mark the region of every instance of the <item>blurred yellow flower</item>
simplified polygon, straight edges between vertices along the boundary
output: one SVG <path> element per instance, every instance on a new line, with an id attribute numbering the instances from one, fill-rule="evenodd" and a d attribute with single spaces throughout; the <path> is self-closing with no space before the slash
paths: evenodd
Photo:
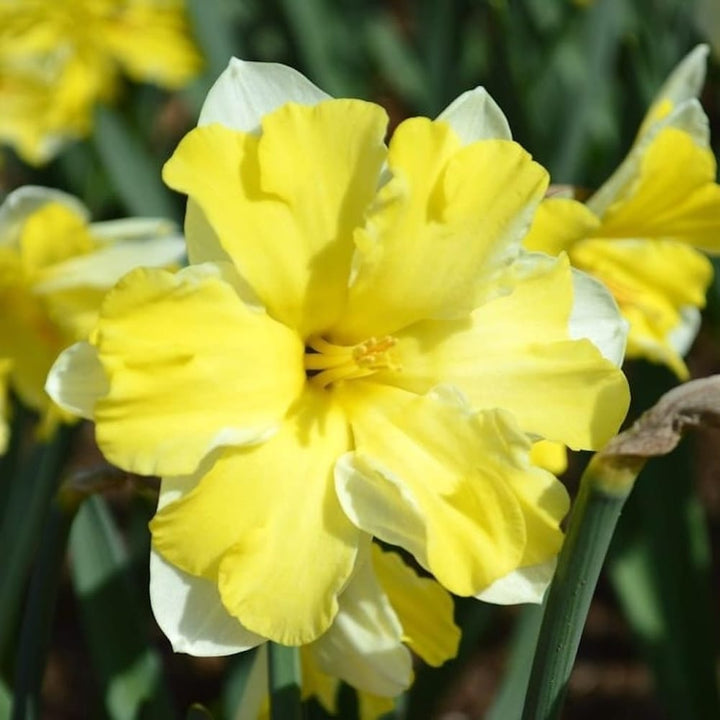
<path id="1" fill-rule="evenodd" d="M 550 197 L 541 204 L 525 244 L 528 249 L 556 254 L 566 251 L 573 265 L 601 280 L 610 289 L 630 327 L 627 357 L 643 357 L 668 366 L 683 380 L 689 376 L 683 359 L 697 332 L 706 291 L 712 277 L 712 265 L 696 248 L 715 253 L 720 252 L 720 187 L 716 182 L 716 163 L 709 146 L 708 121 L 696 98 L 704 82 L 706 46 L 699 46 L 681 62 L 665 83 L 648 112 L 631 151 L 610 179 L 584 204 L 570 198 Z"/>
<path id="2" fill-rule="evenodd" d="M 87 211 L 77 199 L 62 192 L 29 185 L 11 193 L 0 207 L 0 357 L 12 362 L 9 368 L 5 366 L 10 386 L 24 404 L 40 413 L 48 429 L 59 418 L 68 420 L 72 417 L 53 404 L 43 389 L 47 374 L 58 353 L 70 344 L 86 337 L 95 321 L 101 298 L 120 276 L 141 262 L 145 264 L 169 265 L 179 260 L 185 251 L 182 238 L 173 234 L 173 224 L 163 220 L 128 220 L 89 224 Z"/>
<path id="3" fill-rule="evenodd" d="M 187 31 L 183 0 L 4 0 L 0 0 L 0 126 L 0 141 L 11 145 L 26 161 L 37 164 L 45 162 L 54 155 L 65 140 L 86 136 L 91 128 L 93 106 L 98 102 L 112 100 L 118 92 L 121 72 L 136 81 L 151 82 L 167 88 L 179 88 L 199 71 L 200 59 Z"/>
<path id="4" fill-rule="evenodd" d="M 129 274 L 107 295 L 89 342 L 77 344 L 60 355 L 46 387 L 63 407 L 95 420 L 97 443 L 111 462 L 137 473 L 162 475 L 161 506 L 151 524 L 154 550 L 178 573 L 151 577 L 151 596 L 161 627 L 169 598 L 183 615 L 170 636 L 176 646 L 195 647 L 188 638 L 207 637 L 215 617 L 225 632 L 216 654 L 241 650 L 268 639 L 292 646 L 316 641 L 332 627 L 345 589 L 369 535 L 407 550 L 450 591 L 498 602 L 540 601 L 563 537 L 558 526 L 569 505 L 564 488 L 550 473 L 529 465 L 530 435 L 582 448 L 598 448 L 615 433 L 628 407 L 628 386 L 617 366 L 624 353 L 625 329 L 614 302 L 600 284 L 570 269 L 567 260 L 521 253 L 520 242 L 546 187 L 547 175 L 509 135 L 506 119 L 482 88 L 463 94 L 435 121 L 417 117 L 401 124 L 385 148 L 386 114 L 377 105 L 354 100 L 332 100 L 290 67 L 233 61 L 210 92 L 197 129 L 188 134 L 164 169 L 169 185 L 189 195 L 186 229 L 190 266 L 177 273 L 140 269 Z"/>

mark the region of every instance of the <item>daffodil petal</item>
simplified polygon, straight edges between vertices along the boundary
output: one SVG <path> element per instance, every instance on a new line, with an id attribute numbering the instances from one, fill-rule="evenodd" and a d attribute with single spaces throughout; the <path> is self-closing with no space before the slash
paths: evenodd
<path id="1" fill-rule="evenodd" d="M 346 312 L 335 331 L 345 341 L 362 341 L 366 337 L 388 335 L 421 319 L 463 315 L 475 306 L 477 284 L 515 253 L 546 187 L 548 174 L 517 144 L 503 140 L 485 140 L 462 147 L 460 139 L 447 123 L 414 118 L 399 125 L 389 146 L 388 165 L 392 178 L 382 187 L 362 229 L 355 234 L 358 254 Z"/>
<path id="2" fill-rule="evenodd" d="M 708 149 L 710 144 L 709 139 L 709 121 L 699 101 L 694 98 L 683 103 L 668 115 L 653 123 L 639 135 L 628 154 L 611 176 L 587 201 L 587 205 L 597 216 L 603 216 L 612 205 L 629 194 L 636 187 L 646 153 L 661 132 L 670 129 L 683 133 L 700 149 Z"/>
<path id="3" fill-rule="evenodd" d="M 681 377 L 687 377 L 687 371 L 678 353 L 678 348 L 690 346 L 692 330 L 697 328 L 696 319 L 687 311 L 689 307 L 702 308 L 705 303 L 705 294 L 713 275 L 712 265 L 706 257 L 692 248 L 680 243 L 661 240 L 611 240 L 598 239 L 581 242 L 573 249 L 573 262 L 601 280 L 613 293 L 630 325 L 628 341 L 628 355 L 635 357 L 641 355 L 657 362 L 667 363 Z M 677 343 L 677 348 L 671 340 L 672 336 Z"/>
<path id="4" fill-rule="evenodd" d="M 566 444 L 574 449 L 599 448 L 615 434 L 626 413 L 629 401 L 627 381 L 619 370 L 588 339 L 569 340 L 568 327 L 573 301 L 573 276 L 566 257 L 549 264 L 546 258 L 539 262 L 535 274 L 523 270 L 511 292 L 496 296 L 475 310 L 467 320 L 449 321 L 425 321 L 397 334 L 396 354 L 402 371 L 380 371 L 378 379 L 418 393 L 426 392 L 437 384 L 448 383 L 455 385 L 467 395 L 473 409 L 503 408 L 511 412 L 525 432 Z"/>
<path id="5" fill-rule="evenodd" d="M 604 357 L 616 366 L 621 366 L 625 356 L 628 330 L 627 323 L 620 319 L 618 307 L 612 295 L 604 285 L 590 275 L 573 268 L 572 273 L 574 301 L 569 323 L 569 337 L 577 340 L 585 338 L 591 341 Z"/>
<path id="6" fill-rule="evenodd" d="M 337 713 L 337 693 L 340 681 L 337 677 L 324 672 L 321 668 L 313 650 L 314 646 L 312 643 L 300 647 L 301 671 L 302 684 L 301 688 L 303 700 L 314 696 L 324 709 L 333 716 Z"/>
<path id="7" fill-rule="evenodd" d="M 676 238 L 714 252 L 720 251 L 720 187 L 716 182 L 716 164 L 712 152 L 695 144 L 687 134 L 673 128 L 666 128 L 650 143 L 644 155 L 635 187 L 608 208 L 603 219 L 602 237 L 631 238 L 635 237 Z"/>
<path id="8" fill-rule="evenodd" d="M 431 666 L 439 666 L 457 654 L 461 633 L 453 618 L 453 599 L 434 579 L 420 576 L 404 562 L 397 553 L 384 551 L 374 544 L 372 556 L 374 570 L 402 625 L 404 639 L 412 650 Z"/>
<path id="9" fill-rule="evenodd" d="M 28 217 L 45 205 L 52 203 L 60 204 L 87 221 L 89 217 L 89 212 L 85 206 L 73 196 L 58 190 L 37 186 L 23 186 L 9 193 L 0 207 L 0 245 L 17 243 L 22 225 Z"/>
<path id="10" fill-rule="evenodd" d="M 476 595 L 477 599 L 491 603 L 504 605 L 528 603 L 539 604 L 543 601 L 544 595 L 553 577 L 557 562 L 554 558 L 546 562 L 538 565 L 520 568 L 499 579 L 483 591 Z"/>
<path id="11" fill-rule="evenodd" d="M 121 66 L 127 74 L 137 82 L 151 82 L 169 88 L 182 88 L 201 70 L 202 59 L 190 37 L 189 30 L 183 10 L 183 3 L 178 2 L 148 3 L 127 3 L 114 13 L 108 11 L 106 20 L 98 26 L 98 40 Z"/>
<path id="12" fill-rule="evenodd" d="M 690 51 L 674 69 L 660 88 L 643 121 L 639 134 L 643 134 L 673 111 L 677 107 L 691 99 L 698 98 L 705 82 L 707 58 L 709 53 L 709 47 L 705 44 L 700 44 Z"/>
<path id="13" fill-rule="evenodd" d="M 352 235 L 374 193 L 384 154 L 385 112 L 377 106 L 359 101 L 333 100 L 311 107 L 294 104 L 285 105 L 263 118 L 263 133 L 260 139 L 215 125 L 198 128 L 185 137 L 163 171 L 166 182 L 196 202 L 224 248 L 272 316 L 297 330 L 303 337 L 326 330 L 333 323 L 344 305 L 353 251 Z M 188 247 L 192 247 L 195 239 L 188 235 Z"/>
<path id="14" fill-rule="evenodd" d="M 386 542 L 406 548 L 447 589 L 459 595 L 473 595 L 522 564 L 527 552 L 527 525 L 536 518 L 524 515 L 525 497 L 518 497 L 510 478 L 535 485 L 534 476 L 541 476 L 540 482 L 558 482 L 543 470 L 528 465 L 529 441 L 514 426 L 508 415 L 497 410 L 472 414 L 455 394 L 444 391 L 422 396 L 358 380 L 340 394 L 351 420 L 356 450 L 340 459 L 336 468 L 336 485 L 342 506 L 349 518 L 365 531 Z M 557 552 L 562 537 L 556 527 L 555 536 L 541 532 L 535 550 L 548 558 Z"/>
<path id="15" fill-rule="evenodd" d="M 250 310 L 242 302 L 218 265 L 193 266 L 174 274 L 162 270 L 138 269 L 129 274 L 105 297 L 93 342 L 109 383 L 109 393 L 97 401 L 94 412 L 97 442 L 110 462 L 140 474 L 185 475 L 194 472 L 203 458 L 215 447 L 246 444 L 264 439 L 276 426 L 300 392 L 305 380 L 302 364 L 303 345 L 296 335 L 263 313 Z"/>
<path id="16" fill-rule="evenodd" d="M 199 126 L 220 123 L 228 128 L 251 133 L 259 132 L 262 118 L 282 105 L 292 102 L 310 106 L 331 98 L 297 71 L 283 64 L 252 62 L 232 58 L 227 68 L 220 76 L 210 90 L 203 105 L 198 122 Z"/>
<path id="17" fill-rule="evenodd" d="M 51 323 L 40 299 L 29 294 L 23 286 L 0 287 L 0 304 L 3 308 L 0 318 L 0 357 L 6 357 L 13 360 L 10 376 L 13 389 L 25 405 L 39 412 L 45 412 L 49 404 L 49 398 L 43 389 L 47 375 L 59 352 L 72 341 L 64 336 L 58 327 Z M 5 272 L 8 268 L 3 266 L 3 258 L 0 256 L 0 272 Z"/>
<path id="18" fill-rule="evenodd" d="M 55 361 L 48 375 L 45 385 L 45 390 L 55 403 L 70 413 L 88 419 L 93 419 L 93 413 L 97 400 L 107 394 L 109 387 L 107 378 L 98 357 L 96 349 L 88 343 L 83 341 L 75 344 L 63 351 Z"/>
<path id="19" fill-rule="evenodd" d="M 153 549 L 150 558 L 150 602 L 156 621 L 176 652 L 183 652 L 197 656 L 221 656 L 243 651 L 261 644 L 266 639 L 249 631 L 235 618 L 226 611 L 221 602 L 216 583 L 184 572 L 167 562 Z M 197 485 L 197 477 L 162 479 L 158 503 L 158 511 L 185 496 Z"/>
<path id="20" fill-rule="evenodd" d="M 394 699 L 370 694 L 362 691 L 358 692 L 359 720 L 379 720 L 385 716 L 394 709 L 396 703 Z"/>
<path id="21" fill-rule="evenodd" d="M 412 660 L 409 652 L 402 643 L 403 629 L 387 596 L 379 584 L 373 570 L 373 565 L 368 556 L 361 560 L 350 582 L 340 597 L 339 611 L 331 627 L 313 643 L 312 650 L 322 671 L 336 676 L 360 690 L 381 696 L 394 697 L 407 689 L 412 679 Z"/>
<path id="22" fill-rule="evenodd" d="M 477 87 L 472 90 L 466 91 L 457 98 L 438 116 L 436 120 L 447 121 L 451 126 L 464 145 L 480 140 L 495 139 L 512 140 L 511 132 L 507 119 L 500 108 L 484 87 Z"/>
<path id="23" fill-rule="evenodd" d="M 530 457 L 532 463 L 541 467 L 556 475 L 560 475 L 566 471 L 568 466 L 567 453 L 567 449 L 563 444 L 546 440 L 540 440 L 533 443 L 531 450 Z"/>
<path id="24" fill-rule="evenodd" d="M 578 241 L 588 237 L 600 227 L 600 219 L 584 204 L 570 198 L 552 197 L 544 200 L 539 206 L 535 215 L 530 229 L 523 241 L 524 246 L 528 251 L 544 252 L 554 256 L 568 250 Z"/>
<path id="25" fill-rule="evenodd" d="M 161 509 L 151 523 L 154 547 L 166 560 L 186 572 L 216 581 L 224 608 L 250 630 L 280 643 L 294 645 L 310 642 L 327 630 L 338 611 L 337 597 L 351 575 L 360 534 L 343 515 L 333 490 L 332 467 L 336 458 L 349 447 L 350 440 L 344 414 L 321 393 L 308 390 L 273 437 L 258 446 L 221 450 L 214 461 L 198 470 L 199 483 L 190 493 Z"/>
<path id="26" fill-rule="evenodd" d="M 45 294 L 67 289 L 80 287 L 109 289 L 124 275 L 138 266 L 149 267 L 165 267 L 178 263 L 185 254 L 185 244 L 182 236 L 177 235 L 143 240 L 128 240 L 108 245 L 90 253 L 73 257 L 54 265 L 42 274 L 42 279 L 33 288 L 36 293 Z"/>
<path id="27" fill-rule="evenodd" d="M 246 630 L 238 620 L 227 612 L 221 602 L 216 584 L 210 580 L 185 573 L 167 562 L 156 552 L 152 552 L 150 560 L 150 602 L 157 623 L 172 645 L 174 651 L 204 657 L 229 655 L 249 649 L 265 642 L 265 638 Z"/>

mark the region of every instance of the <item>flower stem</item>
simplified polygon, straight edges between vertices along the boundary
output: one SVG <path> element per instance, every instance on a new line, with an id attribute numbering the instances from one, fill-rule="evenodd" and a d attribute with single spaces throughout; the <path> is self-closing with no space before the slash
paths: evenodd
<path id="1" fill-rule="evenodd" d="M 666 455 L 675 448 L 686 430 L 707 425 L 720 426 L 720 375 L 687 383 L 668 392 L 629 429 L 616 437 L 601 451 L 593 457 L 582 477 L 579 492 L 570 518 L 566 539 L 558 560 L 557 571 L 549 592 L 533 664 L 522 720 L 552 720 L 559 717 L 592 596 L 622 508 L 633 487 L 636 478 L 648 458 Z"/>
<path id="2" fill-rule="evenodd" d="M 594 457 L 583 476 L 554 580 L 550 588 L 533 664 L 522 720 L 548 720 L 559 717 L 568 681 L 574 662 L 588 611 L 601 569 L 622 508 L 640 467 L 620 471 L 626 480 L 625 487 L 608 493 L 608 474 L 617 474 L 618 468 L 611 466 L 607 459 L 598 454 Z"/>
<path id="3" fill-rule="evenodd" d="M 271 720 L 302 720 L 303 716 L 301 700 L 301 674 L 299 653 L 298 648 L 285 646 L 270 642 L 268 648 Z"/>

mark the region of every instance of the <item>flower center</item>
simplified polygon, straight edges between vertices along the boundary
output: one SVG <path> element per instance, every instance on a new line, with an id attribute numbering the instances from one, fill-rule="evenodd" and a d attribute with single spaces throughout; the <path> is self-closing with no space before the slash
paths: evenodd
<path id="1" fill-rule="evenodd" d="M 355 379 L 369 376 L 382 369 L 400 370 L 400 367 L 392 351 L 397 342 L 392 336 L 387 336 L 380 338 L 372 337 L 354 346 L 335 345 L 319 337 L 313 337 L 308 340 L 303 362 L 309 380 L 318 387 L 324 388 L 336 381 Z"/>

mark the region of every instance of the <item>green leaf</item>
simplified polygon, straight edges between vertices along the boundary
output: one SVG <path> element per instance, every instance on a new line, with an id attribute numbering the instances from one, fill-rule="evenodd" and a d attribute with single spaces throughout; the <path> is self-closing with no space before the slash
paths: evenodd
<path id="1" fill-rule="evenodd" d="M 510 646 L 509 656 L 499 689 L 491 706 L 485 716 L 485 720 L 520 720 L 522 713 L 534 655 L 544 611 L 544 605 L 525 605 L 516 623 Z"/>
<path id="2" fill-rule="evenodd" d="M 17 617 L 34 553 L 39 541 L 51 501 L 59 484 L 60 472 L 66 458 L 73 429 L 63 426 L 47 441 L 34 445 L 28 456 L 20 459 L 13 474 L 1 481 L 9 483 L 0 531 L 0 630 L 0 659 L 4 659 L 15 634 Z"/>
<path id="3" fill-rule="evenodd" d="M 625 511 L 609 564 L 609 575 L 625 615 L 655 676 L 656 691 L 668 717 L 678 719 L 714 720 L 720 716 L 716 670 L 717 644 L 717 601 L 713 598 L 708 530 L 703 511 L 693 490 L 687 448 L 681 447 L 661 462 L 650 462 L 643 473 Z"/>
<path id="4" fill-rule="evenodd" d="M 148 619 L 145 612 L 146 602 L 135 586 L 128 570 L 127 555 L 121 537 L 104 500 L 96 495 L 87 501 L 80 510 L 72 528 L 70 543 L 71 569 L 73 582 L 78 599 L 94 669 L 102 686 L 106 711 L 112 720 L 133 720 L 138 717 L 141 709 L 149 717 L 161 719 L 175 717 L 163 680 L 160 657 L 150 644 L 148 636 Z"/>
<path id="5" fill-rule="evenodd" d="M 297 647 L 289 647 L 270 642 L 268 646 L 268 661 L 270 692 L 271 720 L 301 720 L 303 716 L 301 701 L 301 673 L 299 651 Z"/>
<path id="6" fill-rule="evenodd" d="M 42 536 L 33 571 L 19 638 L 19 650 L 15 678 L 12 720 L 34 720 L 41 717 L 40 693 L 51 635 L 59 584 L 61 579 L 69 529 L 77 507 L 75 503 L 61 505 L 56 499 L 52 504 L 42 532 Z"/>

